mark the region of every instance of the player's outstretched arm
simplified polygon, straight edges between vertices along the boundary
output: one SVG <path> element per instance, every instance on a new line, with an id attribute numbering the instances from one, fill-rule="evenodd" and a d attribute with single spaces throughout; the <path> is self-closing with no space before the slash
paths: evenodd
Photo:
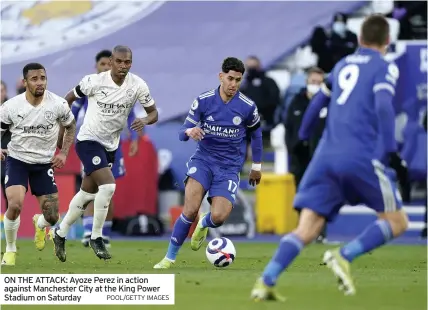
<path id="1" fill-rule="evenodd" d="M 299 130 L 299 139 L 304 141 L 308 139 L 312 133 L 316 125 L 319 118 L 318 116 L 321 110 L 328 105 L 330 101 L 330 97 L 323 91 L 319 91 L 312 99 L 303 117 L 302 123 Z"/>

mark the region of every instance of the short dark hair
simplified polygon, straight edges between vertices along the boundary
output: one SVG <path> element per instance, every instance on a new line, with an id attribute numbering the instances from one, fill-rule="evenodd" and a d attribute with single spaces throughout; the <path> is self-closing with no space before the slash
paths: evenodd
<path id="1" fill-rule="evenodd" d="M 310 67 L 307 72 L 307 74 L 308 76 L 313 73 L 320 74 L 320 75 L 324 75 L 325 73 L 321 68 L 314 66 L 315 67 Z"/>
<path id="2" fill-rule="evenodd" d="M 361 29 L 361 40 L 363 44 L 369 45 L 382 46 L 388 44 L 389 32 L 390 27 L 387 19 L 383 16 L 379 14 L 375 14 L 367 17 L 363 23 Z"/>
<path id="3" fill-rule="evenodd" d="M 227 73 L 230 71 L 234 71 L 239 72 L 243 74 L 245 73 L 245 67 L 242 61 L 237 58 L 233 57 L 229 57 L 225 59 L 224 60 L 222 64 L 222 71 L 223 73 Z"/>
<path id="4" fill-rule="evenodd" d="M 97 52 L 95 59 L 97 64 L 99 62 L 101 58 L 107 58 L 111 57 L 112 53 L 110 50 L 103 50 L 98 53 Z"/>
<path id="5" fill-rule="evenodd" d="M 26 65 L 25 65 L 23 69 L 23 78 L 26 79 L 27 77 L 28 72 L 31 70 L 40 70 L 42 69 L 46 71 L 45 67 L 39 63 L 30 63 Z"/>

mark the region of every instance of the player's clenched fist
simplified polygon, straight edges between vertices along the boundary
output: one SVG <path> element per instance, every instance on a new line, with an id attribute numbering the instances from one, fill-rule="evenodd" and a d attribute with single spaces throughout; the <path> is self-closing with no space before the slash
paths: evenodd
<path id="1" fill-rule="evenodd" d="M 197 141 L 201 141 L 203 138 L 205 134 L 205 132 L 199 127 L 192 127 L 194 128 L 190 128 L 185 131 L 186 135 L 193 139 L 193 140 Z"/>
<path id="2" fill-rule="evenodd" d="M 260 182 L 262 175 L 261 176 L 261 171 L 251 170 L 249 177 L 249 184 L 253 186 L 258 185 Z"/>

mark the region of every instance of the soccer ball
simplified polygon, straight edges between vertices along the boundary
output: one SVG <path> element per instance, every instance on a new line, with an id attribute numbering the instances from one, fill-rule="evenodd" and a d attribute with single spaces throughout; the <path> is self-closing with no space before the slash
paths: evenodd
<path id="1" fill-rule="evenodd" d="M 216 267 L 226 267 L 233 263 L 235 259 L 236 255 L 236 250 L 231 240 L 227 238 L 222 237 L 220 238 L 216 238 L 210 241 L 206 248 L 206 254 L 208 261 Z"/>

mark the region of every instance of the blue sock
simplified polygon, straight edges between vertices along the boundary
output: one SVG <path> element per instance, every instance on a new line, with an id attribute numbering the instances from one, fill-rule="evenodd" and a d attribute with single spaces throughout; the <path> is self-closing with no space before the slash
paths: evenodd
<path id="1" fill-rule="evenodd" d="M 368 227 L 355 239 L 343 246 L 340 250 L 341 255 L 347 260 L 351 262 L 357 257 L 370 251 L 383 245 L 393 238 L 392 229 L 388 221 L 384 220 L 378 220 L 372 224 Z"/>
<path id="2" fill-rule="evenodd" d="M 91 235 L 92 231 L 93 220 L 93 216 L 84 216 L 83 218 L 84 236 L 88 236 Z"/>
<path id="3" fill-rule="evenodd" d="M 269 263 L 266 267 L 263 273 L 263 279 L 264 283 L 268 286 L 274 286 L 279 276 L 293 261 L 297 257 L 304 246 L 304 244 L 295 234 L 291 233 L 286 235 L 282 238 L 277 251 Z"/>
<path id="4" fill-rule="evenodd" d="M 219 227 L 221 225 L 216 225 L 212 220 L 211 211 L 204 216 L 204 217 L 201 224 L 204 228 L 208 227 L 215 228 Z"/>
<path id="5" fill-rule="evenodd" d="M 104 225 L 102 229 L 102 233 L 103 237 L 110 238 L 111 236 L 112 221 L 110 219 L 109 221 L 105 221 Z"/>
<path id="6" fill-rule="evenodd" d="M 168 249 L 166 256 L 166 258 L 170 259 L 175 261 L 179 250 L 187 237 L 191 226 L 193 222 L 187 218 L 182 214 L 181 214 L 179 218 L 175 222 Z"/>

